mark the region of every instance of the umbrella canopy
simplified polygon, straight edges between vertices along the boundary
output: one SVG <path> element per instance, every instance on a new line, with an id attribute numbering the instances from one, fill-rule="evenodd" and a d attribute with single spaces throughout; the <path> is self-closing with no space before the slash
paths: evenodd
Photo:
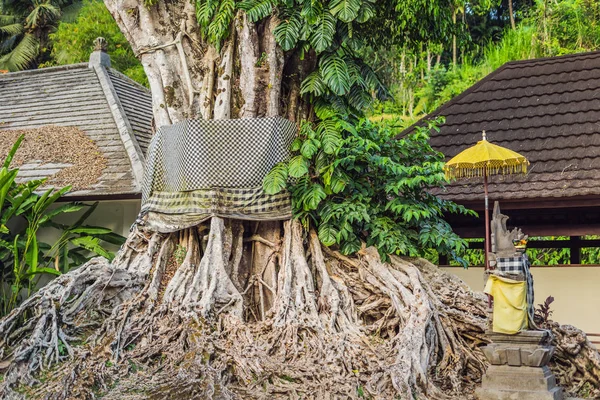
<path id="1" fill-rule="evenodd" d="M 446 163 L 444 167 L 445 174 L 448 179 L 456 178 L 483 176 L 485 197 L 485 268 L 489 270 L 488 253 L 490 252 L 489 239 L 489 227 L 488 176 L 501 173 L 504 174 L 511 174 L 526 173 L 529 162 L 525 157 L 513 151 L 491 143 L 487 142 L 485 131 L 482 131 L 482 139 L 474 146 L 463 151 Z"/>
<path id="2" fill-rule="evenodd" d="M 483 140 L 479 141 L 476 145 L 463 151 L 447 162 L 444 168 L 445 174 L 448 179 L 466 178 L 480 176 L 488 176 L 496 174 L 511 174 L 526 173 L 529 162 L 524 156 L 511 150 L 491 143 L 486 140 L 484 130 L 483 135 Z"/>

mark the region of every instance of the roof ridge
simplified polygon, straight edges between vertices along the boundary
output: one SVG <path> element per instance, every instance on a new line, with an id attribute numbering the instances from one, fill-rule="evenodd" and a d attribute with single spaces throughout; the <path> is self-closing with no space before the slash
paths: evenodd
<path id="1" fill-rule="evenodd" d="M 509 61 L 502 65 L 504 66 L 508 66 L 510 67 L 528 63 L 554 62 L 564 62 L 574 58 L 583 57 L 591 57 L 600 56 L 600 50 L 596 50 L 594 51 L 588 51 L 584 52 L 567 54 L 559 56 L 551 56 L 518 60 Z"/>
<path id="2" fill-rule="evenodd" d="M 75 64 L 70 64 L 50 67 L 35 69 L 25 70 L 21 71 L 9 72 L 4 74 L 0 74 L 0 79 L 11 77 L 16 77 L 26 75 L 34 75 L 49 72 L 68 70 L 75 69 L 83 68 L 83 67 L 87 68 L 88 63 L 77 63 Z"/>
<path id="3" fill-rule="evenodd" d="M 131 165 L 133 177 L 137 187 L 141 188 L 143 178 L 144 162 L 144 155 L 136 138 L 127 115 L 120 100 L 109 74 L 109 69 L 101 65 L 95 65 L 91 67 L 98 79 L 107 102 L 114 121 L 117 127 L 122 144 L 125 150 Z"/>

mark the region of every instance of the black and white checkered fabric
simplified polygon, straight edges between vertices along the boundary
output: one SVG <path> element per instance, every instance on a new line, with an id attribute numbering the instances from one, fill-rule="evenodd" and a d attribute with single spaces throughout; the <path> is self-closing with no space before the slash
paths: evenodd
<path id="1" fill-rule="evenodd" d="M 505 274 L 521 274 L 525 277 L 527 289 L 527 297 L 528 309 L 529 325 L 530 329 L 534 329 L 535 325 L 534 320 L 534 282 L 530 270 L 530 263 L 526 254 L 519 257 L 499 257 L 497 260 L 497 264 L 496 268 L 501 272 Z"/>
<path id="2" fill-rule="evenodd" d="M 295 124 L 280 117 L 225 120 L 189 120 L 160 128 L 151 141 L 148 151 L 142 193 L 142 213 L 153 212 L 172 214 L 208 214 L 227 217 L 270 220 L 291 217 L 291 201 L 288 192 L 271 196 L 265 194 L 262 189 L 263 178 L 273 166 L 289 157 L 289 149 L 296 133 Z"/>

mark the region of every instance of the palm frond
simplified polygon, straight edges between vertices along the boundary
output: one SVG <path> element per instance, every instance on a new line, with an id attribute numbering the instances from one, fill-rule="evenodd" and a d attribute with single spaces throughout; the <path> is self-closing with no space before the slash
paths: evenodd
<path id="1" fill-rule="evenodd" d="M 19 43 L 8 53 L 0 57 L 0 69 L 10 70 L 11 72 L 16 71 L 23 70 L 33 62 L 37 56 L 39 51 L 39 42 L 37 38 L 30 34 L 25 34 Z"/>
<path id="2" fill-rule="evenodd" d="M 8 15 L 0 14 L 0 26 L 2 26 L 12 24 L 17 22 L 19 20 L 13 15 Z"/>
<path id="3" fill-rule="evenodd" d="M 26 18 L 25 22 L 26 22 L 25 26 L 29 29 L 34 29 L 45 25 L 49 25 L 60 18 L 60 9 L 52 4 L 47 0 L 38 0 L 34 2 L 35 6 Z"/>
<path id="4" fill-rule="evenodd" d="M 13 36 L 18 35 L 23 33 L 24 28 L 22 24 L 18 23 L 12 23 L 14 24 L 4 25 L 0 25 L 0 35 L 4 35 Z"/>

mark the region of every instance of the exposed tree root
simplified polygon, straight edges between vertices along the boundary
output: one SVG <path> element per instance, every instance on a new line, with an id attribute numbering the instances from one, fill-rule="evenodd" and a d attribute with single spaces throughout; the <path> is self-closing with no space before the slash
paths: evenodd
<path id="1" fill-rule="evenodd" d="M 424 260 L 394 257 L 383 263 L 374 248 L 363 249 L 354 259 L 322 247 L 314 231 L 306 235 L 298 222 L 284 222 L 282 232 L 271 231 L 268 237 L 257 225 L 213 218 L 209 224 L 166 235 L 135 230 L 111 266 L 99 258 L 55 280 L 0 322 L 4 359 L 10 363 L 0 390 L 3 398 L 70 398 L 141 399 L 360 398 L 469 398 L 487 365 L 478 346 L 486 342 L 483 333 L 486 327 L 485 298 L 471 292 L 463 282 Z M 582 377 L 572 381 L 582 389 L 587 382 L 597 386 L 598 362 L 587 376 L 584 363 L 595 360 L 587 347 L 579 347 L 578 361 L 572 362 L 573 346 L 559 349 L 555 363 L 563 368 L 576 368 Z M 558 342 L 568 343 L 567 332 Z M 32 316 L 19 326 L 26 315 Z"/>
<path id="2" fill-rule="evenodd" d="M 593 344 L 588 340 L 584 332 L 570 325 L 561 325 L 554 322 L 549 322 L 546 327 L 552 330 L 554 337 L 553 343 L 556 347 L 555 353 L 552 358 L 551 363 L 551 368 L 557 378 L 558 384 L 564 387 L 568 395 L 575 397 L 592 398 L 600 398 L 600 354 Z"/>

